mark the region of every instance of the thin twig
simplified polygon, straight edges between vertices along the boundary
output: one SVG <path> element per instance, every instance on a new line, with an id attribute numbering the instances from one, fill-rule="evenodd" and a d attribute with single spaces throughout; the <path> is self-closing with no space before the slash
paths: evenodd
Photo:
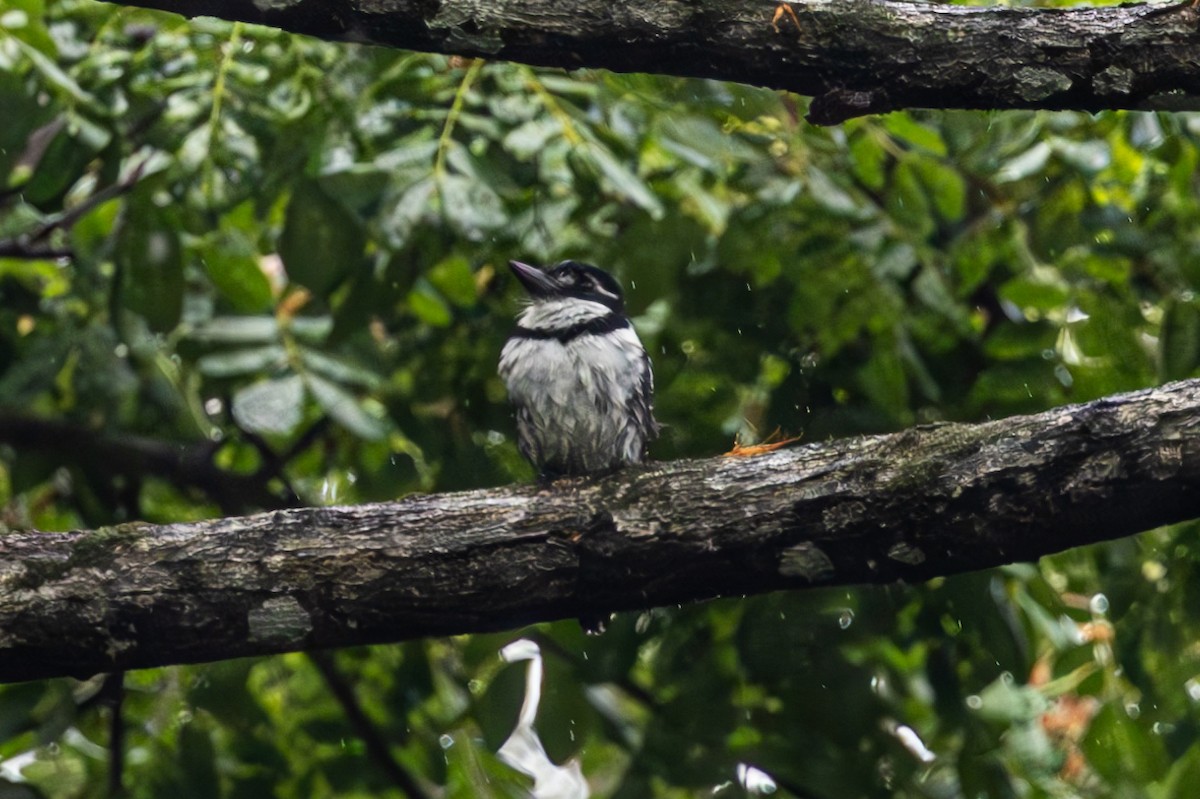
<path id="1" fill-rule="evenodd" d="M 100 205 L 132 190 L 137 184 L 150 160 L 149 156 L 133 167 L 125 178 L 94 193 L 78 204 L 60 213 L 47 218 L 29 232 L 18 238 L 28 242 L 36 242 L 44 239 L 56 229 L 69 229 L 81 218 Z"/>
<path id="2" fill-rule="evenodd" d="M 149 161 L 149 156 L 133 168 L 125 178 L 92 194 L 77 205 L 46 218 L 29 231 L 7 239 L 0 240 L 0 256 L 25 260 L 75 258 L 75 251 L 71 248 L 46 245 L 36 246 L 47 239 L 56 230 L 68 230 L 80 219 L 96 207 L 129 191 L 138 183 Z"/>
<path id="3" fill-rule="evenodd" d="M 432 799 L 431 795 L 417 781 L 392 755 L 388 744 L 362 709 L 351 687 L 339 671 L 328 653 L 320 651 L 308 652 L 311 660 L 321 673 L 334 697 L 340 704 L 350 725 L 365 744 L 368 755 L 398 788 L 412 799 Z"/>
<path id="4" fill-rule="evenodd" d="M 43 247 L 34 247 L 19 238 L 0 241 L 0 257 L 24 260 L 56 260 L 65 258 L 69 259 L 74 258 L 75 252 L 69 248 Z"/>
<path id="5" fill-rule="evenodd" d="M 123 711 L 125 671 L 116 671 L 107 675 L 101 691 L 110 710 L 107 788 L 107 796 L 112 799 L 125 796 L 123 781 L 125 738 L 125 724 Z"/>

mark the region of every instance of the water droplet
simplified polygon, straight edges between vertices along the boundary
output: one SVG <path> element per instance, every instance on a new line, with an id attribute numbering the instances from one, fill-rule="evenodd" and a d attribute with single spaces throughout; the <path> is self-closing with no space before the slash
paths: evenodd
<path id="1" fill-rule="evenodd" d="M 649 612 L 643 612 L 638 617 L 635 623 L 635 631 L 640 634 L 644 634 L 649 628 L 651 621 L 651 616 Z"/>
<path id="2" fill-rule="evenodd" d="M 442 734 L 439 738 L 439 745 L 444 750 L 450 749 L 454 744 L 454 740 L 452 736 L 448 734 Z"/>
<path id="3" fill-rule="evenodd" d="M 219 398 L 214 397 L 205 400 L 204 405 L 205 412 L 210 415 L 218 415 L 223 409 L 223 401 Z"/>
<path id="4" fill-rule="evenodd" d="M 838 624 L 840 628 L 844 630 L 849 628 L 853 622 L 854 614 L 851 609 L 844 609 L 841 613 L 838 619 Z"/>
<path id="5" fill-rule="evenodd" d="M 965 700 L 967 707 L 973 710 L 977 710 L 981 708 L 983 703 L 982 698 L 978 695 L 969 695 Z"/>
<path id="6" fill-rule="evenodd" d="M 1141 712 L 1140 707 L 1137 703 L 1131 702 L 1125 705 L 1125 711 L 1128 717 L 1132 719 L 1136 719 L 1139 718 Z"/>
<path id="7" fill-rule="evenodd" d="M 1090 611 L 1095 615 L 1102 615 L 1106 614 L 1109 608 L 1109 602 L 1103 593 L 1097 593 L 1090 598 L 1089 605 Z"/>
<path id="8" fill-rule="evenodd" d="M 1200 680 L 1194 677 L 1185 682 L 1184 686 L 1189 698 L 1194 702 L 1200 702 Z"/>

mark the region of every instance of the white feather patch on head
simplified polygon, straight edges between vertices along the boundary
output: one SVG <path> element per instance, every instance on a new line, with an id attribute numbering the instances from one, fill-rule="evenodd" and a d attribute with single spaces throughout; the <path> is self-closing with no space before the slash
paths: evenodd
<path id="1" fill-rule="evenodd" d="M 609 307 L 601 303 L 589 300 L 569 297 L 537 301 L 525 308 L 518 316 L 518 324 L 522 327 L 533 330 L 559 330 L 607 316 L 614 313 Z"/>

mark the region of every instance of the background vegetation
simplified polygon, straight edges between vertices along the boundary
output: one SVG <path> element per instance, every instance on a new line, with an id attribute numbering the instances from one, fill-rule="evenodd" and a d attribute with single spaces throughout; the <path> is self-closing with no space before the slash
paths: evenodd
<path id="1" fill-rule="evenodd" d="M 172 522 L 295 504 L 351 503 L 529 479 L 494 364 L 520 295 L 505 261 L 580 258 L 616 271 L 656 367 L 661 459 L 712 455 L 780 428 L 815 441 L 945 419 L 982 421 L 1192 375 L 1200 360 L 1198 151 L 1200 115 L 916 113 L 864 119 L 823 130 L 802 123 L 803 100 L 742 86 L 656 77 L 560 72 L 327 43 L 203 18 L 195 21 L 80 0 L 4 0 L 0 14 L 0 503 L 6 528 L 72 529 L 134 518 Z M 402 771 L 445 797 L 522 796 L 528 782 L 495 758 L 523 695 L 524 664 L 503 665 L 498 650 L 522 634 L 541 642 L 548 674 L 537 728 L 555 760 L 578 757 L 597 797 L 739 796 L 754 791 L 801 797 L 1186 797 L 1200 778 L 1200 607 L 1197 526 L 1187 525 L 1024 565 L 910 586 L 792 593 L 619 616 L 596 638 L 568 622 L 520 632 L 338 652 L 330 679 L 305 655 L 129 673 L 124 682 L 124 783 L 130 797 L 401 796 L 362 733 L 374 727 Z M 115 692 L 99 679 L 0 686 L 0 798 L 106 796 Z M 366 715 L 354 723 L 330 685 L 350 688 Z M 739 779 L 739 763 L 769 774 L 773 787 Z M 145 451 L 181 468 L 149 467 Z"/>

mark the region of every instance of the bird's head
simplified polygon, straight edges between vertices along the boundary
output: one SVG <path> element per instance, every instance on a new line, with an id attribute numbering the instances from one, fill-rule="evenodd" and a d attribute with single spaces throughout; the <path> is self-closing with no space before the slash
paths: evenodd
<path id="1" fill-rule="evenodd" d="M 624 314 L 623 292 L 618 282 L 610 275 L 598 267 L 568 259 L 546 270 L 517 261 L 510 261 L 510 267 L 535 304 L 549 300 L 566 300 L 575 299 L 599 303 L 618 313 Z"/>

